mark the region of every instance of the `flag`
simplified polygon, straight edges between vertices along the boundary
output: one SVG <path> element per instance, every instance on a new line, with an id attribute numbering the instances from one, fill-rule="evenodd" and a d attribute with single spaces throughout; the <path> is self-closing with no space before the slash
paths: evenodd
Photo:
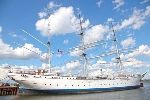
<path id="1" fill-rule="evenodd" d="M 62 54 L 63 53 L 62 50 L 58 49 L 58 53 L 59 52 Z"/>

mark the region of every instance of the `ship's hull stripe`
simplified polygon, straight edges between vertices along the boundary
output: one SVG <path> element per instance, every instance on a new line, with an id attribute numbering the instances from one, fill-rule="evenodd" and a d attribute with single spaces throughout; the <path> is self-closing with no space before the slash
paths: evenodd
<path id="1" fill-rule="evenodd" d="M 48 89 L 47 91 L 47 89 L 43 90 L 29 89 L 25 89 L 26 90 L 29 90 L 39 92 L 55 93 L 69 93 L 84 92 L 100 92 L 111 91 L 124 90 L 133 89 L 140 88 L 140 85 L 136 85 L 138 86 L 131 86 L 121 87 L 117 87 L 103 88 L 94 88 L 80 89 L 56 89 L 52 90 Z M 25 90 L 23 89 L 20 90 Z"/>

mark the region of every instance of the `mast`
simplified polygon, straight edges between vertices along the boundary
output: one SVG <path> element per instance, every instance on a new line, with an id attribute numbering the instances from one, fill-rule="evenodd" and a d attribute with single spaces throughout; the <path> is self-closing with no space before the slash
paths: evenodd
<path id="1" fill-rule="evenodd" d="M 113 24 L 111 22 L 112 26 L 112 29 L 114 37 L 114 40 L 116 52 L 118 57 L 116 58 L 119 64 L 119 67 L 120 73 L 121 75 L 122 68 L 122 64 L 120 56 L 120 53 L 118 49 L 117 41 L 116 34 L 115 33 Z"/>
<path id="2" fill-rule="evenodd" d="M 83 72 L 85 77 L 87 78 L 88 77 L 87 70 L 87 60 L 85 50 L 84 40 L 82 28 L 82 23 L 81 18 L 79 13 L 80 24 L 79 22 L 80 26 L 80 34 L 79 35 L 81 36 L 82 46 L 82 50 L 83 54 L 82 52 L 83 62 L 83 68 L 84 68 Z"/>
<path id="3" fill-rule="evenodd" d="M 48 41 L 47 46 L 48 56 L 47 57 L 49 69 L 49 73 L 51 73 L 51 60 L 50 47 L 50 22 L 48 22 Z"/>

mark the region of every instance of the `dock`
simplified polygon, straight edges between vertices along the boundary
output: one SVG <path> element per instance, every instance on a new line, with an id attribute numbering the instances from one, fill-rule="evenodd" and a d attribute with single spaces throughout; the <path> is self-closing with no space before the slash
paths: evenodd
<path id="1" fill-rule="evenodd" d="M 0 96 L 9 95 L 17 95 L 19 86 L 1 86 L 0 89 Z"/>

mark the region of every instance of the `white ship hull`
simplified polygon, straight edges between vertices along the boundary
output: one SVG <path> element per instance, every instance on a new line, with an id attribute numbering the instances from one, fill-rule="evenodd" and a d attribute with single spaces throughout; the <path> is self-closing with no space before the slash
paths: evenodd
<path id="1" fill-rule="evenodd" d="M 66 77 L 54 76 L 50 76 L 28 75 L 17 74 L 9 75 L 12 79 L 22 85 L 27 89 L 30 90 L 43 92 L 56 93 L 68 93 L 93 92 L 111 91 L 120 90 L 124 90 L 131 89 L 140 88 L 140 81 L 142 78 L 142 76 L 141 75 L 137 75 L 128 77 L 123 77 L 111 79 L 79 79 L 75 77 Z"/>

